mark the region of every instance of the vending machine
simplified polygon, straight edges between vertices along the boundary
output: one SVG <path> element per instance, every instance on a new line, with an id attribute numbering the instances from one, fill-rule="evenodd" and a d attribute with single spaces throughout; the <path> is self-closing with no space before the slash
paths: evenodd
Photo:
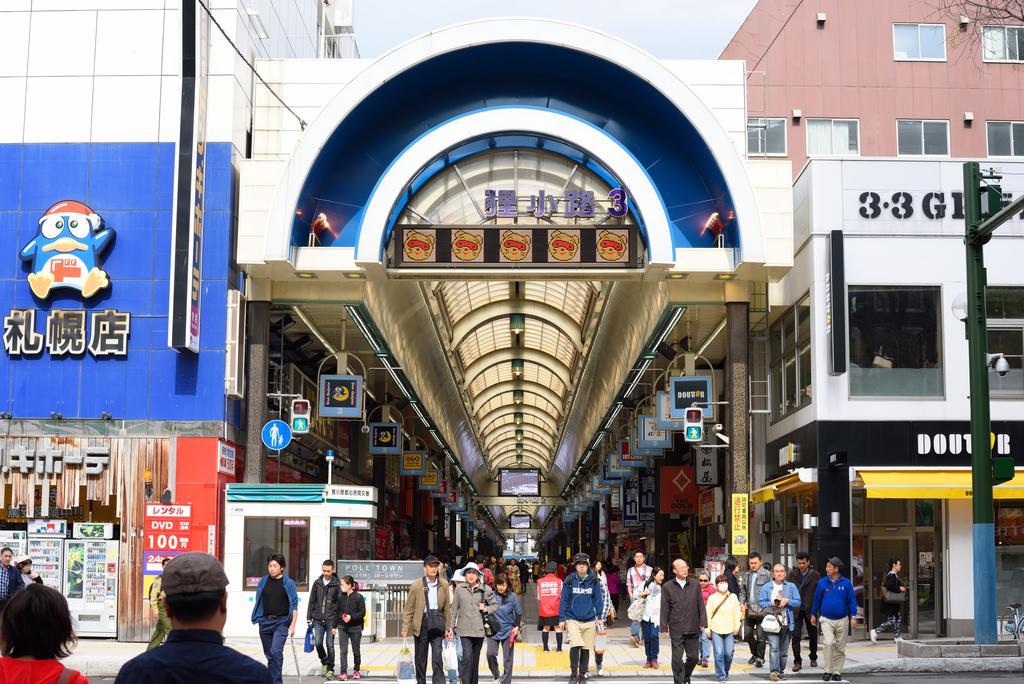
<path id="1" fill-rule="evenodd" d="M 113 538 L 113 525 L 102 523 L 74 523 L 72 538 L 64 541 L 64 562 L 63 587 L 70 611 L 77 625 L 76 633 L 80 636 L 95 637 L 117 637 L 117 606 L 119 541 Z"/>
<path id="2" fill-rule="evenodd" d="M 37 519 L 29 519 L 27 526 L 27 555 L 31 558 L 33 571 L 37 572 L 45 585 L 50 587 L 57 588 L 61 586 L 64 550 L 64 542 L 67 536 L 67 522 L 63 520 Z"/>
<path id="3" fill-rule="evenodd" d="M 6 547 L 11 549 L 15 557 L 26 553 L 26 531 L 0 530 L 0 548 Z"/>

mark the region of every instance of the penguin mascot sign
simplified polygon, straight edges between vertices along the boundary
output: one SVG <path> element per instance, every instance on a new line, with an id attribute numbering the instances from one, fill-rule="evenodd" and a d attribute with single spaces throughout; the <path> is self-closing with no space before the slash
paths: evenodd
<path id="1" fill-rule="evenodd" d="M 77 201 L 64 200 L 56 203 L 47 210 L 39 220 L 38 234 L 21 250 L 20 255 L 23 260 L 32 260 L 31 272 L 27 279 L 33 293 L 40 299 L 45 299 L 53 288 L 65 287 L 79 290 L 84 298 L 88 298 L 110 285 L 107 273 L 100 268 L 100 256 L 110 245 L 115 233 L 111 229 L 104 227 L 102 218 L 89 207 Z"/>

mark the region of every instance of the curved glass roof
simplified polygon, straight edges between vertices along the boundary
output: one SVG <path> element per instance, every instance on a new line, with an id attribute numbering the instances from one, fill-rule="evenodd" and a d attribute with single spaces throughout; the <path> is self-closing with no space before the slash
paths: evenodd
<path id="1" fill-rule="evenodd" d="M 580 280 L 467 281 L 455 280 L 439 283 L 432 289 L 449 335 L 451 353 L 459 367 L 455 372 L 465 384 L 464 400 L 474 420 L 477 440 L 491 469 L 516 457 L 516 429 L 523 429 L 523 463 L 538 459 L 549 469 L 561 440 L 574 382 L 586 347 L 583 340 L 601 287 L 600 283 Z M 513 221 L 560 223 L 564 216 L 538 217 L 527 211 L 527 199 L 543 190 L 547 196 L 560 197 L 570 190 L 593 191 L 596 197 L 605 197 L 616 182 L 604 169 L 583 155 L 560 154 L 558 144 L 503 146 L 504 138 L 491 145 L 479 140 L 436 161 L 409 186 L 409 192 L 396 217 L 402 224 L 443 226 L 472 224 L 485 225 Z M 523 204 L 517 219 L 485 218 L 480 202 L 486 188 L 513 188 Z"/>

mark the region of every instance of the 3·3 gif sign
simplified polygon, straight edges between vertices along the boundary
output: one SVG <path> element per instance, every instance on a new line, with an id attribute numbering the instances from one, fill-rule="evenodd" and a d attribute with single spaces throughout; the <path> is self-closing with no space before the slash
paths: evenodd
<path id="1" fill-rule="evenodd" d="M 858 207 L 857 213 L 860 218 L 870 220 L 889 218 L 901 220 L 914 219 L 937 220 L 949 219 L 962 221 L 964 217 L 964 200 L 962 191 L 944 192 L 933 191 L 916 193 L 905 191 L 886 192 L 864 191 L 857 196 Z M 1009 193 L 1004 193 L 1004 202 L 1008 203 L 1012 197 Z"/>

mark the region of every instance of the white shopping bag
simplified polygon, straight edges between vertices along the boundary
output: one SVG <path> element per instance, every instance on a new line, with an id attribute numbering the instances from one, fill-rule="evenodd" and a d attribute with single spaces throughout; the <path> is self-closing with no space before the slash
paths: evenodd
<path id="1" fill-rule="evenodd" d="M 416 675 L 413 657 L 408 645 L 408 639 L 403 639 L 403 644 L 396 666 L 396 680 L 398 684 L 416 684 Z"/>
<path id="2" fill-rule="evenodd" d="M 442 654 L 444 667 L 446 671 L 458 671 L 459 665 L 457 650 L 453 641 L 445 639 L 443 643 Z"/>

